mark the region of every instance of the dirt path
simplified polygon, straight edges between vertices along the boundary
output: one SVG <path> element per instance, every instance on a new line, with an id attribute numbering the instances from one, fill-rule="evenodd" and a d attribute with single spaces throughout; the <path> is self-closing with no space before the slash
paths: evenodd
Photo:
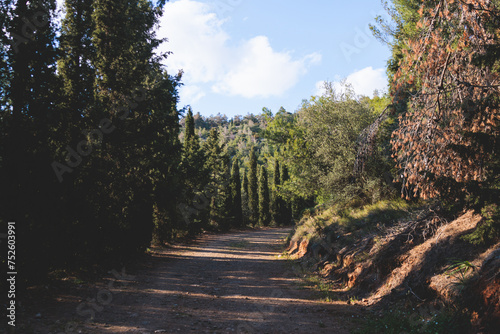
<path id="1" fill-rule="evenodd" d="M 342 303 L 328 303 L 319 301 L 311 291 L 299 287 L 299 280 L 286 263 L 278 258 L 284 237 L 288 234 L 289 229 L 267 229 L 205 236 L 195 244 L 180 246 L 167 250 L 157 250 L 149 262 L 132 277 L 125 272 L 114 272 L 114 276 L 97 288 L 93 299 L 87 298 L 85 302 L 79 304 L 75 325 L 66 325 L 66 333 L 266 333 L 348 333 L 353 326 L 352 319 L 360 314 L 358 308 Z M 93 322 L 83 320 L 94 315 Z"/>

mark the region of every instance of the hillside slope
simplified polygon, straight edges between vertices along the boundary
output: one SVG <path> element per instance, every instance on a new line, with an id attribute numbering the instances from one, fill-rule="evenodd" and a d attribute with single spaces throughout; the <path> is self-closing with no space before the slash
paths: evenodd
<path id="1" fill-rule="evenodd" d="M 500 243 L 489 247 L 473 245 L 463 237 L 476 230 L 485 221 L 482 216 L 469 211 L 449 222 L 439 216 L 436 207 L 408 207 L 395 203 L 385 203 L 374 210 L 359 210 L 344 217 L 335 216 L 328 210 L 303 218 L 290 239 L 288 254 L 307 271 L 313 271 L 331 286 L 331 290 L 340 298 L 359 301 L 357 303 L 376 309 L 394 310 L 404 306 L 414 309 L 425 305 L 426 313 L 423 318 L 431 319 L 446 311 L 454 314 L 449 321 L 456 322 L 453 318 L 465 313 L 470 320 L 462 332 L 491 332 L 498 327 L 500 316 Z"/>

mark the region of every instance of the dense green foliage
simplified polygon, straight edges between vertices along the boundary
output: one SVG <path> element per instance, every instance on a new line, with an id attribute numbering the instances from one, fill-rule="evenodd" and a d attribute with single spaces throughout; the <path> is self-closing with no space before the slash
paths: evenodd
<path id="1" fill-rule="evenodd" d="M 248 186 L 248 206 L 250 214 L 250 221 L 253 225 L 258 223 L 258 191 L 257 172 L 258 174 L 257 167 L 257 160 L 255 150 L 256 149 L 252 148 L 249 159 L 249 163 Z"/>
<path id="2" fill-rule="evenodd" d="M 180 76 L 171 76 L 163 69 L 153 51 L 160 41 L 155 38 L 153 29 L 162 10 L 149 1 L 129 2 L 68 0 L 59 43 L 56 48 L 54 16 L 55 1 L 43 2 L 2 1 L 2 12 L 11 18 L 5 30 L 12 44 L 2 44 L 3 60 L 6 64 L 2 85 L 1 132 L 1 159 L 2 219 L 16 221 L 23 236 L 20 241 L 19 267 L 25 279 L 42 278 L 48 270 L 56 268 L 77 268 L 143 251 L 149 246 L 155 226 L 158 233 L 165 234 L 176 219 L 175 205 L 177 190 L 181 185 L 179 178 L 180 147 L 177 102 L 177 88 Z M 30 20 L 37 26 L 33 32 L 23 27 Z M 120 6 L 120 10 L 109 10 L 114 6 Z"/>
<path id="3" fill-rule="evenodd" d="M 316 206 L 358 207 L 403 194 L 412 199 L 429 196 L 482 207 L 487 223 L 468 239 L 477 244 L 498 240 L 498 203 L 500 185 L 498 93 L 499 63 L 499 2 L 477 1 L 479 7 L 459 6 L 453 1 L 394 0 L 386 4 L 392 22 L 379 21 L 373 32 L 393 50 L 387 69 L 390 80 L 390 95 L 371 98 L 359 96 L 347 85 L 337 92 L 326 82 L 324 95 L 309 98 L 293 113 L 281 108 L 275 113 L 265 107 L 259 115 L 204 117 L 177 106 L 181 74 L 169 74 L 161 62 L 165 56 L 154 53 L 162 41 L 154 36 L 164 1 L 66 0 L 61 29 L 57 31 L 54 0 L 41 2 L 1 0 L 0 12 L 1 31 L 0 40 L 0 177 L 2 224 L 9 220 L 17 221 L 23 236 L 18 247 L 26 252 L 35 248 L 38 252 L 20 255 L 25 276 L 41 276 L 52 269 L 86 267 L 91 264 L 143 252 L 152 241 L 160 244 L 209 230 L 227 230 L 233 227 L 292 224 L 307 209 Z M 25 28 L 28 20 L 37 29 Z"/>
<path id="4" fill-rule="evenodd" d="M 309 101 L 304 101 L 300 109 L 292 115 L 281 109 L 274 117 L 267 115 L 268 125 L 264 133 L 277 158 L 284 163 L 285 168 L 290 170 L 290 179 L 286 174 L 280 184 L 280 196 L 287 199 L 293 206 L 294 216 L 298 217 L 304 208 L 317 204 L 339 201 L 368 203 L 392 195 L 392 177 L 384 178 L 384 173 L 391 169 L 389 145 L 390 132 L 384 131 L 375 132 L 371 150 L 361 174 L 355 171 L 355 163 L 360 150 L 360 140 L 368 126 L 374 122 L 384 110 L 388 103 L 388 98 L 376 97 L 372 99 L 357 96 L 350 86 L 346 85 L 341 91 L 336 91 L 327 82 L 325 95 L 312 97 Z M 382 130 L 390 125 L 392 120 L 383 118 Z"/>
<path id="5" fill-rule="evenodd" d="M 234 221 L 234 226 L 238 226 L 238 227 L 243 225 L 243 214 L 242 193 L 241 184 L 240 171 L 238 159 L 233 158 L 233 163 L 232 163 L 230 184 L 231 190 L 231 204 L 230 208 L 231 216 Z"/>
<path id="6" fill-rule="evenodd" d="M 270 212 L 271 214 L 270 207 L 270 200 L 268 180 L 266 168 L 264 166 L 260 168 L 258 184 L 258 195 L 259 203 L 258 201 L 259 217 L 259 224 L 263 226 L 268 226 L 271 220 Z"/>

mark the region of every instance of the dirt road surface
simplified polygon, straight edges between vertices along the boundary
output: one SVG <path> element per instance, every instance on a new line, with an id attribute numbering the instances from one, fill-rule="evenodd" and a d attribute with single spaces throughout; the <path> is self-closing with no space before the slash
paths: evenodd
<path id="1" fill-rule="evenodd" d="M 35 318 L 32 323 L 33 332 L 47 333 L 52 323 L 52 334 L 68 333 L 285 333 L 347 333 L 357 325 L 355 320 L 361 314 L 358 308 L 344 303 L 323 302 L 314 292 L 303 288 L 297 275 L 280 255 L 283 248 L 283 241 L 290 229 L 268 229 L 214 235 L 205 235 L 192 244 L 175 246 L 169 249 L 155 249 L 152 257 L 145 263 L 129 272 L 125 270 L 112 272 L 109 278 L 72 302 L 58 319 L 48 313 Z M 59 301 L 71 301 L 71 296 L 60 296 Z"/>

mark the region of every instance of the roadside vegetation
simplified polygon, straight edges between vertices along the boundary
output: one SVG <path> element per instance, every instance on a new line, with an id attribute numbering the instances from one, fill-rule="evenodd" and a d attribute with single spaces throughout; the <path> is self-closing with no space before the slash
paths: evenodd
<path id="1" fill-rule="evenodd" d="M 326 82 L 322 95 L 309 97 L 296 111 L 262 109 L 260 113 L 228 118 L 224 115 L 204 117 L 190 107 L 178 108 L 178 90 L 182 82 L 182 73 L 169 73 L 154 52 L 160 42 L 153 34 L 165 1 L 124 2 L 109 0 L 92 2 L 65 0 L 66 15 L 60 28 L 55 24 L 55 1 L 48 1 L 44 9 L 48 19 L 30 43 L 9 44 L 11 35 L 22 30 L 23 19 L 37 14 L 39 2 L 1 1 L 0 19 L 2 23 L 0 57 L 0 189 L 4 225 L 11 218 L 19 220 L 19 270 L 25 283 L 34 284 L 45 279 L 88 270 L 98 264 L 146 253 L 151 244 L 163 245 L 211 231 L 274 226 L 295 226 L 288 243 L 288 254 L 304 272 L 318 276 L 309 282 L 326 293 L 329 300 L 339 299 L 369 307 L 375 314 L 359 333 L 378 332 L 390 333 L 413 332 L 443 333 L 492 332 L 500 327 L 500 155 L 500 2 L 496 0 L 393 0 L 384 2 L 391 20 L 377 19 L 372 33 L 393 51 L 386 68 L 390 83 L 388 92 L 375 92 L 372 98 L 358 95 L 347 82 L 339 86 Z M 108 20 L 110 7 L 115 8 L 116 19 Z M 243 249 L 245 241 L 231 246 Z"/>

